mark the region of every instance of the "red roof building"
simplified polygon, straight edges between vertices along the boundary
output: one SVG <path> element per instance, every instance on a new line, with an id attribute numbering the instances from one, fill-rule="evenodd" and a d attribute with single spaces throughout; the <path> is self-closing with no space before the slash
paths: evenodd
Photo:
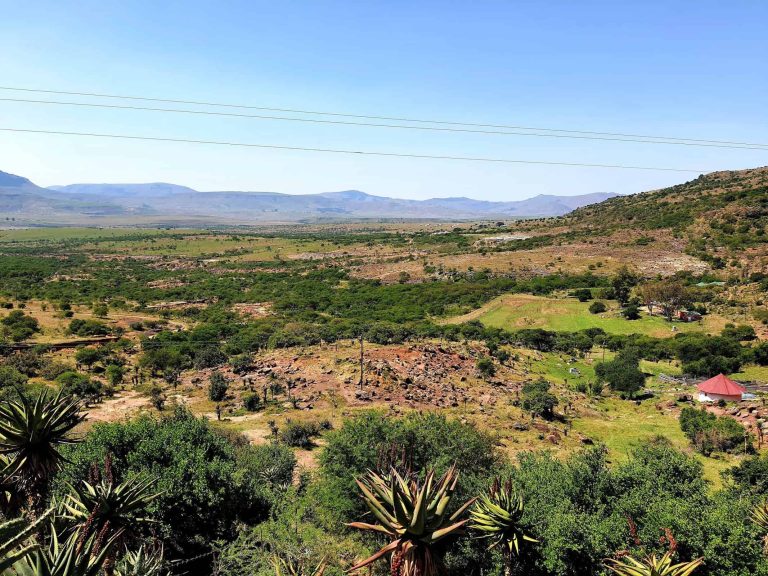
<path id="1" fill-rule="evenodd" d="M 738 401 L 742 399 L 742 395 L 747 391 L 745 387 L 730 379 L 722 373 L 701 383 L 697 387 L 699 391 L 699 400 L 703 402 L 711 402 L 720 400 L 731 401 Z"/>

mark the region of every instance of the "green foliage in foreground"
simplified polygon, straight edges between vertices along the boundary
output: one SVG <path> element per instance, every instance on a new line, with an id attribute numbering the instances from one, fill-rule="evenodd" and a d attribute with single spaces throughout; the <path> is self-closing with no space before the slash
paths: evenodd
<path id="1" fill-rule="evenodd" d="M 147 506 L 148 514 L 154 519 L 158 533 L 168 545 L 170 554 L 177 557 L 191 558 L 208 551 L 215 540 L 234 538 L 237 521 L 257 522 L 268 514 L 273 498 L 272 491 L 275 483 L 289 481 L 295 461 L 288 453 L 288 449 L 277 446 L 251 447 L 243 440 L 232 441 L 214 430 L 204 419 L 199 419 L 178 408 L 171 416 L 159 419 L 143 416 L 124 423 L 102 424 L 95 426 L 82 443 L 69 450 L 66 455 L 69 461 L 59 479 L 59 494 L 67 491 L 66 486 L 87 478 L 92 467 L 101 467 L 109 455 L 113 477 L 119 482 L 148 475 L 156 479 L 157 497 Z"/>
<path id="2" fill-rule="evenodd" d="M 356 480 L 364 501 L 375 519 L 375 524 L 363 522 L 352 522 L 350 527 L 386 535 L 389 540 L 380 550 L 351 568 L 354 572 L 383 558 L 390 558 L 391 572 L 400 576 L 439 576 L 444 570 L 438 547 L 443 540 L 463 534 L 463 527 L 469 520 L 462 517 L 475 500 L 467 501 L 452 513 L 448 512 L 458 481 L 458 473 L 455 467 L 450 467 L 438 481 L 430 470 L 421 484 L 413 477 L 405 478 L 393 468 L 385 477 L 370 471 L 361 479 Z"/>
<path id="3" fill-rule="evenodd" d="M 738 421 L 728 416 L 717 416 L 703 409 L 685 407 L 681 412 L 679 420 L 681 428 L 697 450 L 703 454 L 708 456 L 715 452 L 726 452 L 741 453 L 753 451 L 753 438 Z"/>

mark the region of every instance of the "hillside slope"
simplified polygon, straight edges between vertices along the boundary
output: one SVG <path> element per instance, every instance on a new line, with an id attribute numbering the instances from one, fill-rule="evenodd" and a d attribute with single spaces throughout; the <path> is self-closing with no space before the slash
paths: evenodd
<path id="1" fill-rule="evenodd" d="M 689 182 L 663 189 L 609 199 L 601 203 L 579 208 L 562 218 L 561 222 L 572 228 L 593 230 L 596 235 L 604 235 L 628 228 L 647 232 L 649 237 L 653 237 L 656 231 L 666 230 L 678 237 L 684 237 L 687 241 L 686 252 L 707 261 L 715 268 L 740 267 L 746 273 L 765 270 L 768 262 L 768 166 L 749 170 L 716 172 L 700 176 Z"/>

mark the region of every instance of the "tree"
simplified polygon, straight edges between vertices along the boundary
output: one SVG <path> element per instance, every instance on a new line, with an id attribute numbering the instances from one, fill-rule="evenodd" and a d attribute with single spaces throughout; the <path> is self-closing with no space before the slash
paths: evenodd
<path id="1" fill-rule="evenodd" d="M 551 419 L 553 416 L 553 410 L 558 404 L 558 398 L 549 392 L 550 388 L 550 383 L 543 378 L 536 381 L 525 383 L 522 389 L 522 405 L 523 409 L 529 412 L 534 416 L 539 416 L 546 419 Z"/>
<path id="2" fill-rule="evenodd" d="M 621 313 L 624 318 L 631 321 L 641 318 L 639 308 L 635 303 L 630 303 L 623 309 Z"/>
<path id="3" fill-rule="evenodd" d="M 388 475 L 383 476 L 371 471 L 364 478 L 356 480 L 364 501 L 378 523 L 353 522 L 348 525 L 362 530 L 383 533 L 392 540 L 376 553 L 352 567 L 351 571 L 358 570 L 387 555 L 391 557 L 391 576 L 438 576 L 443 573 L 440 555 L 436 545 L 444 539 L 461 534 L 468 519 L 460 519 L 474 501 L 469 500 L 452 514 L 448 514 L 448 507 L 456 489 L 459 473 L 453 466 L 436 482 L 433 470 L 428 472 L 422 484 L 411 478 L 405 479 L 393 468 Z"/>
<path id="4" fill-rule="evenodd" d="M 620 304 L 625 305 L 629 303 L 630 296 L 632 288 L 636 286 L 639 280 L 639 276 L 631 271 L 627 266 L 622 266 L 612 280 L 611 283 L 614 293 L 615 298 Z"/>
<path id="5" fill-rule="evenodd" d="M 98 303 L 93 306 L 93 312 L 95 316 L 102 318 L 108 317 L 108 306 L 104 303 Z"/>
<path id="6" fill-rule="evenodd" d="M 571 294 L 575 297 L 581 302 L 586 302 L 592 299 L 592 293 L 590 289 L 580 289 L 576 290 Z"/>
<path id="7" fill-rule="evenodd" d="M 40 327 L 38 322 L 34 317 L 26 315 L 22 310 L 13 310 L 4 318 L 0 322 L 2 326 L 2 332 L 11 340 L 15 342 L 20 342 L 26 340 L 38 332 L 40 332 Z"/>
<path id="8" fill-rule="evenodd" d="M 228 390 L 228 381 L 221 372 L 216 371 L 212 373 L 209 379 L 209 399 L 215 402 L 221 402 L 225 397 Z"/>
<path id="9" fill-rule="evenodd" d="M 61 387 L 61 391 L 66 394 L 89 400 L 94 400 L 99 398 L 103 393 L 103 386 L 101 382 L 91 378 L 87 375 L 72 371 L 67 371 L 56 377 L 56 383 Z"/>
<path id="10" fill-rule="evenodd" d="M 616 392 L 620 392 L 630 398 L 634 397 L 635 393 L 643 388 L 645 381 L 645 375 L 639 368 L 639 354 L 637 349 L 629 348 L 625 348 L 619 352 L 612 361 L 598 363 L 595 368 L 595 372 L 599 379 L 608 383 L 609 387 Z"/>
<path id="11" fill-rule="evenodd" d="M 676 312 L 692 302 L 692 295 L 689 289 L 680 281 L 671 279 L 665 279 L 645 284 L 640 287 L 639 294 L 651 311 L 654 304 L 659 306 L 667 320 L 671 322 Z"/>
<path id="12" fill-rule="evenodd" d="M 34 513 L 39 513 L 48 493 L 48 481 L 62 466 L 64 459 L 60 449 L 64 446 L 76 442 L 69 435 L 73 428 L 84 420 L 78 400 L 62 398 L 61 393 L 50 397 L 47 392 L 42 392 L 33 400 L 21 395 L 16 399 L 0 403 L 0 453 L 8 456 L 10 460 L 10 469 L 8 473 L 23 494 Z"/>
<path id="13" fill-rule="evenodd" d="M 105 374 L 108 381 L 111 386 L 115 387 L 121 385 L 123 381 L 125 374 L 125 370 L 122 365 L 114 364 L 109 364 L 106 368 Z"/>
<path id="14" fill-rule="evenodd" d="M 753 348 L 753 355 L 755 363 L 761 366 L 768 366 L 768 342 L 762 342 Z"/>
<path id="15" fill-rule="evenodd" d="M 686 407 L 681 411 L 679 422 L 681 429 L 699 452 L 708 456 L 713 452 L 735 452 L 752 450 L 752 439 L 744 427 L 734 419 L 728 416 L 717 416 L 702 409 Z"/>
<path id="16" fill-rule="evenodd" d="M 0 365 L 0 389 L 7 388 L 11 388 L 22 389 L 26 384 L 28 380 L 27 376 L 23 374 L 13 367 L 9 366 Z"/>
<path id="17" fill-rule="evenodd" d="M 263 501 L 255 489 L 267 483 L 263 474 L 267 467 L 247 466 L 239 464 L 238 452 L 249 453 L 251 449 L 244 440 L 232 438 L 243 445 L 237 449 L 230 440 L 213 430 L 205 418 L 196 418 L 180 407 L 168 417 L 157 418 L 146 415 L 124 422 L 97 424 L 89 431 L 84 440 L 67 451 L 67 463 L 57 480 L 58 500 L 70 493 L 70 486 L 92 476 L 94 468 L 102 468 L 109 454 L 113 486 L 150 474 L 156 481 L 153 493 L 159 494 L 147 506 L 147 515 L 153 518 L 151 531 L 164 540 L 168 548 L 181 558 L 192 558 L 209 551 L 214 540 L 233 538 L 238 521 L 249 521 L 263 512 Z M 184 566 L 190 573 L 211 574 L 203 565 L 210 559 L 200 559 L 197 565 Z"/>

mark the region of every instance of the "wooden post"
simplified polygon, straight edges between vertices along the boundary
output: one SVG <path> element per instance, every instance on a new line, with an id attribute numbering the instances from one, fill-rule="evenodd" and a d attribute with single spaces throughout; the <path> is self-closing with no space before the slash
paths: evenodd
<path id="1" fill-rule="evenodd" d="M 363 335 L 361 332 L 360 339 L 360 373 L 359 388 L 362 389 L 364 384 L 364 344 Z"/>

